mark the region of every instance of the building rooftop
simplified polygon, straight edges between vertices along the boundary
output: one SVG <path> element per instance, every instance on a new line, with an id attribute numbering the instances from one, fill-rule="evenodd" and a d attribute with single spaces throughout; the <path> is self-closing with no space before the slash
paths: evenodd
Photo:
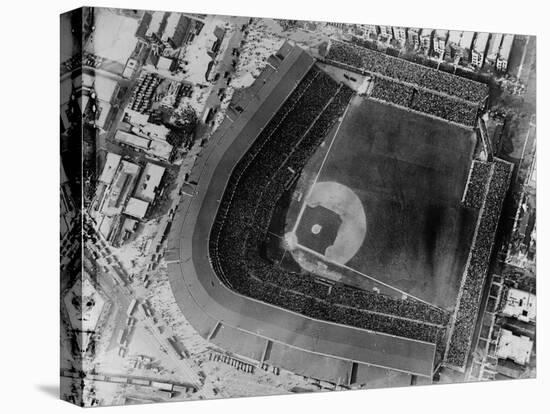
<path id="1" fill-rule="evenodd" d="M 134 193 L 134 196 L 140 199 L 145 200 L 151 202 L 155 199 L 156 191 L 160 184 L 165 171 L 164 167 L 151 163 L 147 163 L 139 180 Z"/>
<path id="2" fill-rule="evenodd" d="M 156 11 L 154 12 L 153 12 L 151 21 L 149 24 L 148 31 L 147 29 L 146 36 L 148 37 L 152 36 L 154 34 L 158 34 L 159 31 L 165 14 L 165 12 L 160 11 Z"/>
<path id="3" fill-rule="evenodd" d="M 481 53 L 485 53 L 489 37 L 489 33 L 483 32 L 479 33 L 477 33 L 473 48 L 476 52 Z"/>
<path id="4" fill-rule="evenodd" d="M 472 47 L 473 40 L 475 33 L 476 32 L 468 31 L 463 31 L 459 43 L 460 48 L 469 49 Z"/>
<path id="5" fill-rule="evenodd" d="M 106 158 L 106 162 L 101 175 L 99 181 L 104 183 L 108 185 L 111 183 L 119 165 L 121 160 L 121 156 L 117 154 L 112 153 L 109 152 Z"/>
<path id="6" fill-rule="evenodd" d="M 123 160 L 120 167 L 116 170 L 116 173 L 109 188 L 106 192 L 102 203 L 101 212 L 106 215 L 112 216 L 120 213 L 124 205 L 126 199 L 133 189 L 135 181 L 140 170 L 138 165 Z"/>
<path id="7" fill-rule="evenodd" d="M 174 59 L 163 56 L 160 56 L 158 60 L 156 65 L 157 69 L 169 71 L 171 70 L 174 64 Z"/>
<path id="8" fill-rule="evenodd" d="M 98 223 L 99 231 L 105 239 L 109 239 L 111 231 L 112 226 L 114 221 L 114 217 L 111 217 L 103 215 L 100 218 Z"/>
<path id="9" fill-rule="evenodd" d="M 181 19 L 183 18 L 183 15 L 179 13 L 172 12 L 168 17 L 165 29 L 162 35 L 162 40 L 166 42 L 169 38 L 173 37 L 177 29 Z"/>
<path id="10" fill-rule="evenodd" d="M 120 142 L 140 149 L 147 150 L 149 149 L 151 141 L 150 139 L 138 136 L 121 130 L 117 130 L 115 134 L 115 140 Z"/>
<path id="11" fill-rule="evenodd" d="M 524 365 L 528 362 L 532 351 L 533 343 L 527 336 L 517 336 L 507 329 L 501 329 L 496 352 L 496 357 L 504 359 L 510 359 L 517 363 L 517 364 Z"/>
<path id="12" fill-rule="evenodd" d="M 129 232 L 134 232 L 138 223 L 139 222 L 135 219 L 132 219 L 128 217 L 127 216 L 124 220 L 122 227 L 123 230 Z"/>
<path id="13" fill-rule="evenodd" d="M 156 140 L 165 141 L 170 131 L 170 129 L 164 125 L 160 125 L 149 122 L 145 122 L 147 123 L 142 124 L 138 130 L 139 133 L 146 136 L 151 139 Z M 131 129 L 136 132 L 134 128 Z"/>
<path id="14" fill-rule="evenodd" d="M 525 322 L 535 321 L 536 317 L 536 296 L 528 292 L 513 288 L 508 290 L 508 291 L 505 305 L 502 310 L 505 315 L 513 317 Z"/>
<path id="15" fill-rule="evenodd" d="M 132 197 L 128 201 L 124 213 L 130 216 L 134 217 L 138 219 L 144 219 L 149 203 L 145 201 L 137 199 Z"/>

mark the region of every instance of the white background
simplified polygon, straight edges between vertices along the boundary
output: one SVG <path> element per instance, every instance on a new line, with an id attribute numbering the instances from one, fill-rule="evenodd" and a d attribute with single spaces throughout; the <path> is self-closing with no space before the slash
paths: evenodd
<path id="1" fill-rule="evenodd" d="M 58 13 L 83 5 L 77 1 L 66 0 L 34 2 L 12 0 L 3 4 L 1 14 L 0 107 L 0 221 L 1 262 L 0 267 L 0 411 L 8 413 L 24 412 L 55 413 L 75 412 L 77 408 L 57 400 L 58 366 L 58 186 L 59 178 L 58 139 L 59 117 L 58 67 L 59 41 Z M 177 1 L 159 0 L 112 0 L 107 2 L 90 1 L 87 5 L 293 18 L 347 22 L 511 32 L 537 35 L 538 85 L 538 169 L 539 173 L 538 240 L 539 275 L 538 302 L 538 380 L 300 395 L 110 408 L 105 410 L 138 413 L 152 412 L 237 413 L 253 411 L 262 413 L 357 412 L 429 412 L 472 413 L 484 410 L 521 413 L 542 411 L 548 398 L 548 360 L 544 349 L 548 343 L 548 331 L 545 326 L 548 267 L 546 246 L 548 194 L 545 190 L 548 170 L 545 160 L 548 156 L 546 142 L 550 137 L 546 118 L 549 113 L 547 76 L 549 72 L 548 12 L 534 1 L 486 1 L 446 0 L 432 1 L 336 0 L 330 3 L 319 0 L 259 0 L 247 2 L 240 0 Z"/>

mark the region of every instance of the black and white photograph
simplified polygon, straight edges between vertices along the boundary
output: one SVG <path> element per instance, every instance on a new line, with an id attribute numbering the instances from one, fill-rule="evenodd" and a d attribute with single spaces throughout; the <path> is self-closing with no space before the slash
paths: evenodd
<path id="1" fill-rule="evenodd" d="M 60 15 L 61 219 L 61 398 L 83 407 L 156 402 L 531 378 L 536 377 L 536 36 L 531 35 L 93 7 L 84 7 Z"/>
<path id="2" fill-rule="evenodd" d="M 85 3 L 63 0 L 58 3 L 19 2 L 6 8 L 3 76 L 3 216 L 2 384 L 5 412 L 63 413 L 92 407 L 136 412 L 257 413 L 265 414 L 358 412 L 457 413 L 544 412 L 544 390 L 548 388 L 546 303 L 545 205 L 547 114 L 548 25 L 542 5 L 530 2 L 460 0 L 453 3 L 431 0 L 382 2 L 248 1 L 177 2 L 168 0 L 117 0 Z"/>

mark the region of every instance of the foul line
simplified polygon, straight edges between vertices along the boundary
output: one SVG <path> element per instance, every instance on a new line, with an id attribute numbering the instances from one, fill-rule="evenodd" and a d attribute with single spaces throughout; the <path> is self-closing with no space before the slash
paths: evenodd
<path id="1" fill-rule="evenodd" d="M 298 226 L 300 222 L 307 203 L 307 201 L 321 173 L 323 167 L 330 153 L 332 146 L 335 141 L 338 134 L 340 128 L 343 123 L 345 117 L 351 104 L 352 98 L 349 102 L 343 114 L 340 122 L 335 132 L 324 157 L 321 165 L 315 177 L 313 182 L 310 187 L 302 205 L 299 213 L 293 228 L 292 233 L 295 234 Z"/>
<path id="2" fill-rule="evenodd" d="M 345 269 L 360 275 L 377 283 L 393 290 L 401 294 L 419 301 L 428 305 L 436 309 L 442 310 L 446 312 L 447 311 L 431 303 L 417 297 L 407 292 L 401 290 L 393 286 L 383 282 L 371 276 L 365 274 L 355 269 L 344 264 L 338 263 L 329 259 L 325 256 L 307 247 L 297 243 L 296 246 L 302 250 L 314 255 L 329 263 L 334 265 Z"/>

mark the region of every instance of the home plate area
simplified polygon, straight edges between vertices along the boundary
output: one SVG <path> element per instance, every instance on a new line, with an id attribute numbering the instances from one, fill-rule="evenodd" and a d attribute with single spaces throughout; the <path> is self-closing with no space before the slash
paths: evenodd
<path id="1" fill-rule="evenodd" d="M 352 258 L 360 248 L 366 233 L 366 219 L 364 209 L 357 195 L 348 187 L 335 182 L 317 182 L 313 187 L 304 204 L 293 234 L 289 235 L 296 243 L 300 247 L 322 256 L 329 261 L 340 264 L 344 264 Z"/>

